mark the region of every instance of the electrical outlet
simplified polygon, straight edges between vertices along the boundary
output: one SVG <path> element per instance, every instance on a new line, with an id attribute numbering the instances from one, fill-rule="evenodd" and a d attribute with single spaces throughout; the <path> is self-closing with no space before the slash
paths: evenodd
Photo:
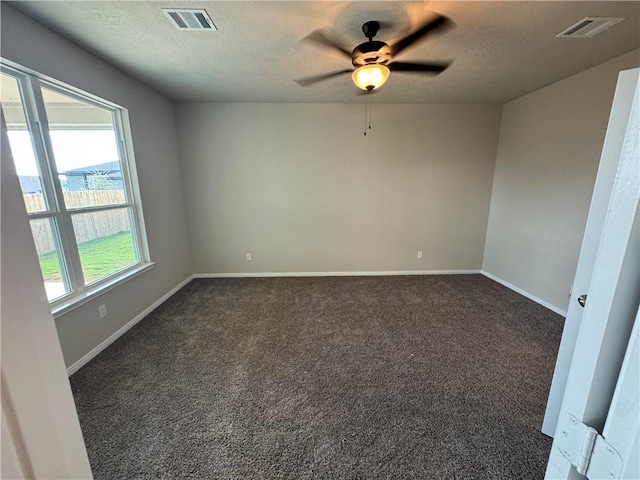
<path id="1" fill-rule="evenodd" d="M 246 259 L 247 261 L 251 261 L 252 259 L 252 254 L 250 253 L 246 253 Z"/>
<path id="2" fill-rule="evenodd" d="M 100 318 L 103 318 L 107 316 L 107 308 L 105 304 L 103 304 L 99 306 L 99 312 Z"/>
<path id="3" fill-rule="evenodd" d="M 423 251 L 418 251 L 417 253 L 417 257 L 418 259 L 422 259 L 423 257 Z"/>

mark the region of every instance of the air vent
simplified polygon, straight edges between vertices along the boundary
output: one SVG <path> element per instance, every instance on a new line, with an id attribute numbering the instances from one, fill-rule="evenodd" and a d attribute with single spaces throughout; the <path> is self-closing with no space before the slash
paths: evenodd
<path id="1" fill-rule="evenodd" d="M 161 9 L 165 15 L 178 30 L 185 31 L 215 31 L 217 29 L 205 10 L 201 9 Z"/>
<path id="2" fill-rule="evenodd" d="M 589 38 L 598 34 L 624 20 L 626 18 L 602 17 L 586 17 L 567 29 L 555 36 L 558 37 L 581 38 Z"/>

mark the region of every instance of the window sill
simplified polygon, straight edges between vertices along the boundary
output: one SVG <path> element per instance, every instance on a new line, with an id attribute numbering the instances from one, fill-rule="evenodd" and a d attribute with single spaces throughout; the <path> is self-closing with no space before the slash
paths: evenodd
<path id="1" fill-rule="evenodd" d="M 57 318 L 86 303 L 92 300 L 135 277 L 153 268 L 155 262 L 142 263 L 135 266 L 96 285 L 91 285 L 80 293 L 74 294 L 60 299 L 51 304 L 53 317 Z"/>

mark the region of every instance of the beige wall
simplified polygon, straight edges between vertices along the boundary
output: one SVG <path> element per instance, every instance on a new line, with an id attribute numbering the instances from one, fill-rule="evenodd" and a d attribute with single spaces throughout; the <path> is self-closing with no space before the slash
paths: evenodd
<path id="1" fill-rule="evenodd" d="M 619 70 L 640 66 L 640 51 L 636 50 L 506 104 L 503 110 L 483 265 L 483 270 L 535 296 L 560 310 L 566 310 L 569 291 L 574 275 Z"/>
<path id="2" fill-rule="evenodd" d="M 363 137 L 364 105 L 288 104 L 180 104 L 177 110 L 194 273 L 464 270 L 481 268 L 501 108 L 495 105 L 372 105 L 373 131 Z M 246 252 L 254 254 L 252 262 L 246 262 Z M 424 259 L 416 259 L 418 250 L 424 251 Z"/>
<path id="3" fill-rule="evenodd" d="M 66 364 L 70 366 L 190 275 L 190 263 L 189 252 L 173 104 L 150 89 L 23 15 L 2 2 L 1 51 L 2 57 L 128 108 L 134 145 L 136 163 L 152 262 L 156 262 L 154 268 L 57 319 L 56 324 Z M 99 318 L 97 307 L 106 303 L 109 314 L 104 320 Z"/>

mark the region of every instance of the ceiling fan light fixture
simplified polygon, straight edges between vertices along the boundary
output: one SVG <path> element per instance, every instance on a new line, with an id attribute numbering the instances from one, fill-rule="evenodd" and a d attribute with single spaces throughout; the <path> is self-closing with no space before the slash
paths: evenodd
<path id="1" fill-rule="evenodd" d="M 355 85 L 362 90 L 368 90 L 370 91 L 378 88 L 386 82 L 389 76 L 390 71 L 387 66 L 379 64 L 371 64 L 369 65 L 365 65 L 358 68 L 352 73 L 352 79 Z"/>

